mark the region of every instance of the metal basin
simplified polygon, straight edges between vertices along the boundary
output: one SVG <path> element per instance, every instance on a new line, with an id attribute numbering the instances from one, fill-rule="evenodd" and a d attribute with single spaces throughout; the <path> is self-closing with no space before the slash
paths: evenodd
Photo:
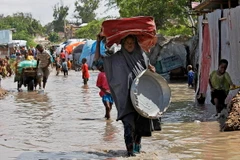
<path id="1" fill-rule="evenodd" d="M 163 112 L 165 112 L 167 109 L 169 105 L 171 97 L 171 91 L 169 86 L 166 80 L 160 75 L 152 72 L 147 69 L 148 70 L 145 70 L 139 75 L 135 78 L 132 84 L 130 93 L 132 102 L 134 107 L 138 113 L 144 117 L 152 119 L 157 119 L 162 116 Z"/>

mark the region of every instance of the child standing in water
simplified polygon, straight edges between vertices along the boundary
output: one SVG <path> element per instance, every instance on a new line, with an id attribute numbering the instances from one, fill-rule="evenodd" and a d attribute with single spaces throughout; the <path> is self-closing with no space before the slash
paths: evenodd
<path id="1" fill-rule="evenodd" d="M 70 59 L 69 57 L 67 61 L 68 70 L 71 70 L 72 66 Z"/>
<path id="2" fill-rule="evenodd" d="M 193 65 L 189 65 L 187 66 L 188 74 L 188 87 L 193 87 L 194 77 L 194 72 L 192 66 Z"/>
<path id="3" fill-rule="evenodd" d="M 228 72 L 226 72 L 227 67 L 228 65 L 228 61 L 224 59 L 221 59 L 219 63 L 218 70 L 213 71 L 210 75 L 209 84 L 211 88 L 211 103 L 216 106 L 216 116 L 220 116 L 221 111 L 222 111 L 225 106 L 225 100 L 229 92 L 230 88 L 231 87 L 235 87 Z"/>
<path id="4" fill-rule="evenodd" d="M 100 90 L 99 94 L 102 98 L 102 101 L 105 107 L 106 113 L 105 112 L 105 117 L 106 119 L 110 119 L 110 112 L 112 108 L 113 103 L 113 99 L 111 93 L 110 94 L 110 90 L 107 80 L 106 75 L 104 71 L 103 63 L 102 62 L 98 62 L 96 65 L 96 66 L 100 72 L 98 75 L 96 86 L 101 89 Z"/>
<path id="5" fill-rule="evenodd" d="M 90 75 L 89 76 L 88 66 L 86 62 L 88 61 L 86 60 L 88 59 L 84 58 L 82 60 L 82 68 L 81 66 L 82 72 L 82 78 L 85 86 L 86 84 L 87 86 L 87 83 L 89 79 Z"/>
<path id="6" fill-rule="evenodd" d="M 57 71 L 56 76 L 58 76 L 62 66 L 61 65 L 60 58 L 61 57 L 57 56 L 55 61 L 56 63 L 56 73 Z"/>
<path id="7" fill-rule="evenodd" d="M 66 60 L 63 58 L 62 61 L 62 70 L 64 74 L 64 76 L 67 76 L 68 74 L 68 68 Z"/>

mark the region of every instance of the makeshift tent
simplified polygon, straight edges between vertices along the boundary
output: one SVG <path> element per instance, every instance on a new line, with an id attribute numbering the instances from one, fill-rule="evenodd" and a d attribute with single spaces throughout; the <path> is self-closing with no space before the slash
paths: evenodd
<path id="1" fill-rule="evenodd" d="M 84 58 L 88 59 L 87 60 L 87 63 L 89 67 L 92 66 L 93 61 L 96 49 L 96 40 L 87 40 L 83 47 L 82 53 L 79 60 L 80 64 L 82 60 Z M 104 56 L 105 54 L 105 45 L 102 41 L 100 44 L 100 54 Z"/>
<path id="2" fill-rule="evenodd" d="M 80 61 L 79 61 L 82 51 L 82 50 L 84 46 L 84 44 L 81 44 L 79 45 L 75 48 L 74 49 L 72 53 L 73 57 L 73 65 L 76 66 L 80 64 Z"/>
<path id="3" fill-rule="evenodd" d="M 82 53 L 82 51 L 84 44 L 81 44 L 77 46 L 73 49 L 72 54 L 78 53 Z"/>
<path id="4" fill-rule="evenodd" d="M 178 55 L 173 55 L 171 56 L 165 57 L 158 60 L 155 67 L 156 67 L 157 72 L 161 74 L 161 73 L 165 73 L 178 68 L 183 67 L 183 63 L 180 56 Z"/>
<path id="5" fill-rule="evenodd" d="M 105 56 L 105 45 L 103 41 L 101 41 L 100 44 L 100 54 L 103 56 Z M 91 54 L 95 54 L 97 41 L 95 41 L 92 46 L 91 50 Z"/>
<path id="6" fill-rule="evenodd" d="M 92 54 L 92 49 L 93 43 L 96 41 L 92 40 L 88 40 L 83 47 L 82 53 L 79 60 L 80 64 L 82 60 L 84 58 L 88 59 L 87 60 L 87 63 L 89 67 L 91 66 L 94 58 L 94 54 Z"/>
<path id="7" fill-rule="evenodd" d="M 75 47 L 76 47 L 81 44 L 84 44 L 86 42 L 72 42 L 74 43 L 70 43 L 70 44 L 65 46 L 65 51 L 69 52 L 67 53 L 70 54 L 71 54 L 74 48 Z"/>
<path id="8" fill-rule="evenodd" d="M 74 43 L 75 42 L 80 42 L 81 41 L 82 43 L 83 39 L 68 39 L 68 40 L 60 44 L 59 43 L 59 47 L 57 47 L 56 51 L 56 55 L 59 55 L 61 51 L 61 49 L 63 49 L 70 44 Z"/>

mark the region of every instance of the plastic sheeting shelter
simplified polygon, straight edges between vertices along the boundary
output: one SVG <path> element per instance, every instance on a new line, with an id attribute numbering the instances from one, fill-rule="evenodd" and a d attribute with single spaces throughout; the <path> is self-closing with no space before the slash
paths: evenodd
<path id="1" fill-rule="evenodd" d="M 180 67 L 183 67 L 183 63 L 179 55 L 171 55 L 173 56 L 169 56 L 162 59 L 156 62 L 156 71 L 159 73 L 163 73 L 168 72 L 172 70 L 176 69 Z"/>
<path id="2" fill-rule="evenodd" d="M 8 45 L 12 47 L 13 47 L 17 45 L 18 46 L 26 46 L 27 45 L 27 41 L 25 40 L 13 40 L 9 42 Z"/>
<path id="3" fill-rule="evenodd" d="M 68 39 L 68 40 L 60 44 L 59 45 L 59 46 L 56 50 L 56 54 L 59 55 L 61 51 L 62 48 L 66 47 L 66 46 L 75 42 L 82 42 L 85 40 L 83 39 Z"/>
<path id="4" fill-rule="evenodd" d="M 73 49 L 72 55 L 73 54 L 80 53 L 82 53 L 83 48 L 84 44 L 81 44 L 79 45 Z"/>
<path id="5" fill-rule="evenodd" d="M 12 41 L 12 31 L 8 30 L 0 30 L 0 44 L 6 44 L 11 41 Z"/>
<path id="6" fill-rule="evenodd" d="M 72 53 L 73 57 L 73 62 L 75 66 L 78 66 L 80 63 L 79 59 L 80 61 L 80 55 L 81 57 L 82 50 L 84 46 L 84 44 L 81 44 L 79 45 L 75 48 L 74 49 Z"/>
<path id="7" fill-rule="evenodd" d="M 83 47 L 82 53 L 79 59 L 80 64 L 83 58 L 86 58 L 87 59 L 87 63 L 89 67 L 93 65 L 92 64 L 93 62 L 96 49 L 96 45 L 97 41 L 95 40 L 90 40 L 86 41 L 86 42 Z M 105 56 L 105 45 L 102 41 L 100 44 L 100 54 L 103 56 Z"/>
<path id="8" fill-rule="evenodd" d="M 69 53 L 67 54 L 71 54 L 74 48 L 81 44 L 84 44 L 86 42 L 75 42 L 71 43 L 69 45 L 65 46 L 65 50 Z"/>

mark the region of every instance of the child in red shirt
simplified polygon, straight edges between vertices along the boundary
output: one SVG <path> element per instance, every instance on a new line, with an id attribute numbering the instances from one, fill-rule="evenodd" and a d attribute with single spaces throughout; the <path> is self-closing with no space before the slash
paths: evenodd
<path id="1" fill-rule="evenodd" d="M 102 98 L 102 101 L 105 107 L 106 112 L 105 117 L 105 118 L 109 119 L 110 117 L 110 112 L 112 108 L 113 102 L 113 100 L 110 90 L 107 80 L 104 70 L 103 65 L 101 62 L 98 62 L 97 67 L 100 72 L 98 75 L 96 86 L 101 89 L 100 90 L 99 94 Z"/>
<path id="2" fill-rule="evenodd" d="M 86 62 L 88 61 L 86 60 L 88 59 L 84 58 L 82 60 L 82 68 L 81 66 L 82 72 L 82 77 L 84 84 L 85 85 L 86 85 L 89 79 L 90 75 L 89 76 L 88 66 Z"/>

